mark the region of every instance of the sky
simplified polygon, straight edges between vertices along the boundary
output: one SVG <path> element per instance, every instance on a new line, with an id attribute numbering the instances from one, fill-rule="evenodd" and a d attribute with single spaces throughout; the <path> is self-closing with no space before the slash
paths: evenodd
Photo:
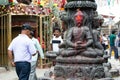
<path id="1" fill-rule="evenodd" d="M 119 16 L 120 14 L 120 0 L 96 0 L 97 8 L 98 13 L 101 14 L 106 14 L 110 15 Z"/>
<path id="2" fill-rule="evenodd" d="M 111 16 L 115 16 L 114 21 L 116 22 L 120 20 L 120 0 L 94 0 L 96 1 L 98 14 L 101 14 Z"/>

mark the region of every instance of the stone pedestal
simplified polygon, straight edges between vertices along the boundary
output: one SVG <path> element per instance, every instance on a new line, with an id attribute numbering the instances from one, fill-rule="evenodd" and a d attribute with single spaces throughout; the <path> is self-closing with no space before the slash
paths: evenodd
<path id="1" fill-rule="evenodd" d="M 80 56 L 64 57 L 60 56 L 56 58 L 56 62 L 57 62 L 55 67 L 54 69 L 56 78 L 59 77 L 64 77 L 65 79 L 72 80 L 91 80 L 95 79 L 95 80 L 103 78 L 107 77 L 106 76 L 106 75 L 104 71 L 104 68 L 102 63 L 104 62 L 104 58 L 100 57 L 102 58 L 91 58 Z"/>

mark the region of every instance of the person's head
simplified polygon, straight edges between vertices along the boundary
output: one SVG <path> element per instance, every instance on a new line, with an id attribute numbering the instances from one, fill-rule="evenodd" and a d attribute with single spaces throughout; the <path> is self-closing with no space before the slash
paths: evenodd
<path id="1" fill-rule="evenodd" d="M 106 34 L 103 34 L 103 36 L 106 36 Z"/>
<path id="2" fill-rule="evenodd" d="M 30 31 L 30 33 L 29 37 L 32 38 L 34 37 L 34 32 L 32 31 Z"/>
<path id="3" fill-rule="evenodd" d="M 28 24 L 23 24 L 21 30 L 21 34 L 25 34 L 29 36 L 30 32 L 32 29 L 32 27 Z"/>
<path id="4" fill-rule="evenodd" d="M 59 37 L 61 33 L 61 32 L 60 28 L 56 27 L 57 28 L 54 28 L 53 32 L 54 36 Z"/>
<path id="5" fill-rule="evenodd" d="M 79 10 L 77 10 L 76 15 L 75 13 L 74 19 L 76 26 L 80 27 L 82 25 L 83 21 L 83 13 Z"/>
<path id="6" fill-rule="evenodd" d="M 112 34 L 115 34 L 117 32 L 114 30 L 113 29 Z"/>

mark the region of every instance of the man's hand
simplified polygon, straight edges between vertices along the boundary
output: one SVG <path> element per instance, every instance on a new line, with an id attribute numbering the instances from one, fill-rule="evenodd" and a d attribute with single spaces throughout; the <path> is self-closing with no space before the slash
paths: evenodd
<path id="1" fill-rule="evenodd" d="M 11 62 L 10 62 L 13 67 L 15 67 L 15 64 L 13 60 L 15 59 L 13 58 L 14 56 L 12 51 L 10 50 L 8 50 L 8 57 Z"/>
<path id="2" fill-rule="evenodd" d="M 39 53 L 39 51 L 35 51 L 37 52 L 31 55 L 34 56 L 38 53 Z"/>
<path id="3" fill-rule="evenodd" d="M 14 68 L 15 67 L 15 63 L 12 61 L 11 60 L 11 64 Z"/>
<path id="4" fill-rule="evenodd" d="M 34 56 L 38 53 L 37 52 L 33 54 L 31 55 Z"/>

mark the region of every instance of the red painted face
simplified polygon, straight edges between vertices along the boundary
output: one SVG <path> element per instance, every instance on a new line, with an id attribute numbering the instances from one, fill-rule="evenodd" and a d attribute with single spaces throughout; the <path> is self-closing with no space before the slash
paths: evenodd
<path id="1" fill-rule="evenodd" d="M 83 16 L 79 15 L 78 14 L 75 18 L 76 23 L 77 22 L 81 22 L 83 20 Z"/>
<path id="2" fill-rule="evenodd" d="M 81 11 L 78 11 L 75 15 L 75 19 L 74 17 L 75 20 L 76 26 L 79 26 L 77 27 L 81 26 L 83 19 L 83 15 Z"/>

